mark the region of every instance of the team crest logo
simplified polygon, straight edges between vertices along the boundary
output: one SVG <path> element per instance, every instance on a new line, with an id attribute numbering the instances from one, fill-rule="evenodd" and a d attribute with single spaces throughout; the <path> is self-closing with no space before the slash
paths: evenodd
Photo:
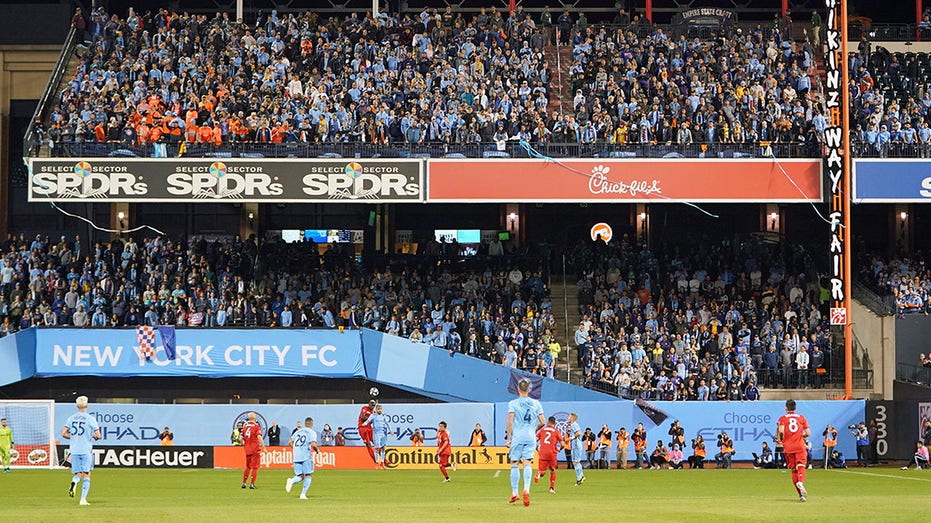
<path id="1" fill-rule="evenodd" d="M 235 429 L 240 422 L 244 423 L 248 422 L 248 414 L 256 411 L 245 411 L 236 416 L 233 421 L 231 429 Z M 263 436 L 266 434 L 268 426 L 269 426 L 266 420 L 260 413 L 256 412 L 256 422 L 261 426 L 261 432 Z"/>

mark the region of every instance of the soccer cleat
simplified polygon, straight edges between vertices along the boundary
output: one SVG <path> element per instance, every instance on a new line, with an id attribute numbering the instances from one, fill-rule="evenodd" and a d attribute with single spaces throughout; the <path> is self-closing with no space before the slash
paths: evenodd
<path id="1" fill-rule="evenodd" d="M 288 478 L 286 481 L 285 491 L 288 493 L 290 493 L 292 486 L 291 478 Z"/>
<path id="2" fill-rule="evenodd" d="M 242 483 L 241 485 L 241 489 L 246 489 L 246 483 Z"/>
<path id="3" fill-rule="evenodd" d="M 534 475 L 534 483 L 538 483 L 541 476 L 539 474 L 535 474 L 537 475 Z"/>
<path id="4" fill-rule="evenodd" d="M 250 484 L 249 489 L 254 490 L 256 489 L 256 485 L 253 483 L 254 484 Z"/>
<path id="5" fill-rule="evenodd" d="M 456 464 L 455 462 L 451 462 L 451 467 L 454 472 L 457 470 Z"/>
<path id="6" fill-rule="evenodd" d="M 85 499 L 81 499 L 79 503 L 79 505 L 84 506 L 88 506 L 91 504 Z"/>
<path id="7" fill-rule="evenodd" d="M 302 493 L 299 498 L 301 500 L 306 500 L 308 499 L 306 495 Z"/>
<path id="8" fill-rule="evenodd" d="M 905 467 L 901 467 L 901 470 L 908 470 L 908 466 L 903 466 Z"/>
<path id="9" fill-rule="evenodd" d="M 585 476 L 580 477 L 582 478 L 577 479 L 576 484 L 576 486 L 580 486 L 584 481 L 585 480 Z"/>
<path id="10" fill-rule="evenodd" d="M 800 481 L 796 483 L 796 488 L 797 486 L 800 496 L 800 501 L 806 501 L 807 495 L 807 491 L 804 485 L 801 481 Z"/>
<path id="11" fill-rule="evenodd" d="M 549 491 L 551 494 L 555 494 L 556 493 L 555 488 L 550 488 Z"/>
<path id="12" fill-rule="evenodd" d="M 509 503 L 514 503 L 520 499 L 518 495 L 515 494 L 511 496 L 508 502 Z"/>
<path id="13" fill-rule="evenodd" d="M 807 500 L 806 496 L 802 495 L 799 496 L 799 501 L 805 503 L 803 502 L 807 502 Z"/>
<path id="14" fill-rule="evenodd" d="M 448 477 L 443 480 L 444 483 L 448 483 L 452 481 Z"/>
<path id="15" fill-rule="evenodd" d="M 69 497 L 73 498 L 75 494 L 75 488 L 77 483 L 72 482 L 70 483 L 69 492 Z"/>
<path id="16" fill-rule="evenodd" d="M 529 506 L 530 504 L 530 499 L 529 492 L 524 490 L 523 495 L 523 502 L 524 506 Z"/>

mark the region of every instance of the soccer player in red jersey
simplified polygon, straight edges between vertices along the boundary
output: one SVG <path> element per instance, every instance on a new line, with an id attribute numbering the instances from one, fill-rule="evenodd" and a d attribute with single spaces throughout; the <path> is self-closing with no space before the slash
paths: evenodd
<path id="1" fill-rule="evenodd" d="M 360 437 L 365 445 L 370 456 L 374 463 L 376 461 L 373 445 L 373 427 L 370 425 L 365 425 L 365 423 L 374 411 L 376 404 L 376 400 L 370 400 L 369 403 L 361 408 L 358 419 L 358 432 Z"/>
<path id="2" fill-rule="evenodd" d="M 437 460 L 438 466 L 445 479 L 444 482 L 450 482 L 449 476 L 445 468 L 451 468 L 455 471 L 456 469 L 455 464 L 451 462 L 451 447 L 449 435 L 447 429 L 447 425 L 445 421 L 441 421 L 438 425 L 437 434 Z"/>
<path id="3" fill-rule="evenodd" d="M 778 419 L 776 439 L 777 445 L 781 442 L 788 467 L 792 470 L 792 481 L 799 495 L 799 500 L 804 503 L 807 499 L 807 491 L 804 485 L 806 471 L 807 453 L 805 439 L 811 435 L 808 423 L 804 416 L 795 412 L 796 402 L 790 399 L 786 401 L 785 408 L 786 414 Z"/>
<path id="4" fill-rule="evenodd" d="M 246 489 L 246 481 L 251 473 L 250 489 L 256 489 L 255 485 L 257 473 L 260 466 L 261 454 L 264 450 L 264 441 L 262 433 L 262 427 L 257 423 L 255 411 L 248 413 L 248 421 L 244 424 L 241 432 L 246 461 L 241 488 Z"/>
<path id="5" fill-rule="evenodd" d="M 547 421 L 547 424 L 537 432 L 537 437 L 539 452 L 539 460 L 538 473 L 535 477 L 535 482 L 542 478 L 548 469 L 550 473 L 550 485 L 549 492 L 555 494 L 555 485 L 558 454 L 562 446 L 562 435 L 556 427 L 556 417 L 550 416 Z"/>

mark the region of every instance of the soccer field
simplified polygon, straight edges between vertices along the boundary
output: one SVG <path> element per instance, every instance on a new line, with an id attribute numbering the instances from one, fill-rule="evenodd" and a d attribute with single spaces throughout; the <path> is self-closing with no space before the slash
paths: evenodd
<path id="1" fill-rule="evenodd" d="M 99 523 L 132 521 L 201 522 L 237 520 L 289 521 L 297 518 L 318 521 L 498 521 L 512 516 L 521 521 L 609 521 L 632 515 L 654 521 L 822 521 L 855 518 L 859 521 L 918 521 L 927 518 L 931 472 L 873 468 L 842 471 L 809 470 L 809 502 L 799 503 L 787 472 L 774 470 L 670 470 L 586 471 L 586 483 L 576 488 L 572 471 L 560 469 L 555 496 L 549 493 L 543 480 L 532 489 L 530 507 L 506 503 L 510 493 L 508 471 L 469 471 L 451 472 L 452 483 L 442 483 L 439 471 L 323 471 L 316 473 L 307 501 L 298 500 L 299 484 L 288 494 L 283 491 L 288 473 L 282 470 L 261 470 L 257 490 L 240 490 L 241 471 L 212 470 L 148 470 L 98 469 L 94 474 L 89 507 L 81 507 L 66 495 L 70 474 L 63 470 L 20 470 L 0 475 L 0 513 L 5 521 L 73 521 L 76 515 Z"/>

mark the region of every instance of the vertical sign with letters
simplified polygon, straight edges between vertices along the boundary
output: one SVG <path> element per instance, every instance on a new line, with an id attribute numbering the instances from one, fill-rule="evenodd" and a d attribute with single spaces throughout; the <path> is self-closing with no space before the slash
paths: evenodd
<path id="1" fill-rule="evenodd" d="M 842 80 L 842 70 L 844 57 L 842 52 L 841 15 L 841 2 L 837 0 L 824 0 L 827 10 L 826 39 L 827 53 L 825 57 L 826 79 L 826 105 L 829 125 L 825 131 L 826 155 L 826 169 L 828 174 L 830 187 L 830 212 L 829 216 L 830 234 L 829 246 L 830 258 L 830 296 L 832 307 L 831 323 L 836 324 L 834 320 L 842 318 L 846 324 L 845 280 L 849 275 L 845 274 L 844 251 L 848 247 L 844 242 L 845 211 L 844 198 L 848 198 L 849 190 L 844 174 L 844 164 L 847 159 L 843 157 L 843 148 L 847 108 L 843 104 L 842 90 L 846 88 Z"/>

